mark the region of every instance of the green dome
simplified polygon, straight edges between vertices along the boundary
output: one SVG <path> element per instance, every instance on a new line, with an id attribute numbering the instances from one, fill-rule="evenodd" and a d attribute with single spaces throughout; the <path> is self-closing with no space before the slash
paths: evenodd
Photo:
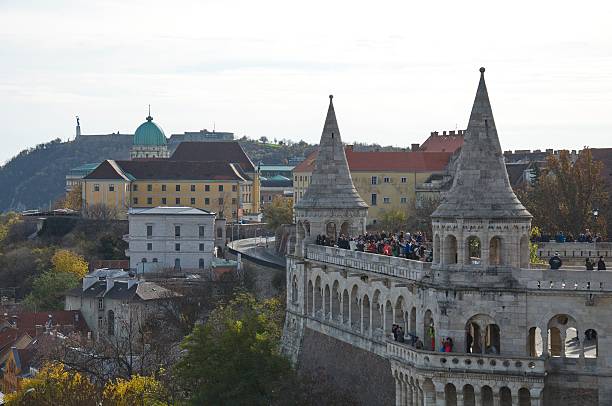
<path id="1" fill-rule="evenodd" d="M 133 145 L 161 146 L 167 144 L 167 140 L 163 131 L 157 124 L 153 122 L 153 118 L 149 115 L 146 119 L 147 121 L 142 124 L 136 129 L 135 134 L 133 140 Z"/>

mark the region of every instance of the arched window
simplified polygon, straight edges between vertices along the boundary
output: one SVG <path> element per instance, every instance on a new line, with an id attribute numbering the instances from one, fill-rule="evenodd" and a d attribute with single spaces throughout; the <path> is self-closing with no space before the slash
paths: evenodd
<path id="1" fill-rule="evenodd" d="M 350 310 L 350 323 L 352 328 L 356 330 L 360 330 L 360 319 L 361 315 L 359 303 L 359 295 L 358 286 L 354 285 L 351 291 L 350 302 L 351 303 Z"/>
<path id="2" fill-rule="evenodd" d="M 498 236 L 491 238 L 489 246 L 489 265 L 494 266 L 504 265 L 502 246 L 502 239 Z"/>
<path id="3" fill-rule="evenodd" d="M 439 265 L 440 261 L 440 238 L 438 234 L 436 234 L 434 238 L 434 243 L 433 262 Z"/>
<path id="4" fill-rule="evenodd" d="M 198 263 L 199 269 L 204 269 L 205 263 L 205 262 L 203 258 L 200 258 Z"/>
<path id="5" fill-rule="evenodd" d="M 336 224 L 333 222 L 328 222 L 326 226 L 326 236 L 331 239 L 335 241 L 336 239 Z"/>
<path id="6" fill-rule="evenodd" d="M 542 341 L 542 337 L 540 328 L 536 327 L 532 327 L 529 329 L 528 340 L 528 347 L 527 345 L 528 352 L 529 357 L 537 357 L 541 356 L 543 350 Z"/>
<path id="7" fill-rule="evenodd" d="M 481 264 L 481 242 L 479 238 L 475 236 L 470 236 L 466 241 L 466 245 L 465 250 L 467 255 L 465 257 L 465 265 L 477 264 Z"/>
<path id="8" fill-rule="evenodd" d="M 341 303 L 341 299 L 339 289 L 339 283 L 336 279 L 333 284 L 332 289 L 332 298 L 331 319 L 337 321 L 342 321 L 339 319 L 340 313 Z"/>
<path id="9" fill-rule="evenodd" d="M 500 390 L 500 406 L 512 406 L 512 397 L 511 390 L 507 387 L 502 387 Z"/>
<path id="10" fill-rule="evenodd" d="M 463 396 L 464 406 L 476 406 L 474 388 L 472 385 L 468 384 L 463 387 Z"/>
<path id="11" fill-rule="evenodd" d="M 363 300 L 362 298 L 363 317 L 362 322 L 363 328 L 362 332 L 366 333 L 371 331 L 370 325 L 371 321 L 370 316 L 370 300 L 368 296 L 369 295 L 364 295 Z"/>
<path id="12" fill-rule="evenodd" d="M 531 406 L 531 396 L 530 392 L 528 388 L 523 388 L 519 389 L 518 394 L 519 406 Z"/>
<path id="13" fill-rule="evenodd" d="M 428 350 L 435 351 L 436 336 L 434 319 L 431 310 L 426 310 L 423 320 L 423 338 L 424 348 Z"/>
<path id="14" fill-rule="evenodd" d="M 444 240 L 444 246 L 443 251 L 444 255 L 444 259 L 443 264 L 457 264 L 457 241 L 454 235 L 447 235 Z"/>
<path id="15" fill-rule="evenodd" d="M 115 322 L 114 311 L 109 309 L 107 319 L 107 323 L 108 335 L 110 336 L 114 336 L 115 332 Z"/>
<path id="16" fill-rule="evenodd" d="M 447 383 L 444 388 L 445 401 L 445 405 L 448 406 L 457 406 L 457 396 L 456 387 L 451 383 Z"/>
<path id="17" fill-rule="evenodd" d="M 598 335 L 596 330 L 592 329 L 586 329 L 585 334 L 583 339 L 584 341 L 584 354 L 585 358 L 598 358 Z"/>
<path id="18" fill-rule="evenodd" d="M 341 234 L 347 237 L 350 237 L 349 232 L 349 223 L 347 222 L 343 222 L 341 226 L 340 234 Z"/>

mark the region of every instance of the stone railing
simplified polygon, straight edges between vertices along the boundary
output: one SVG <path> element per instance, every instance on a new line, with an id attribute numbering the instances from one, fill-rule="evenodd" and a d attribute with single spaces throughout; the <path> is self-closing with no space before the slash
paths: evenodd
<path id="1" fill-rule="evenodd" d="M 562 268 L 557 270 L 543 269 L 527 269 L 513 270 L 513 276 L 523 285 L 530 289 L 539 290 L 557 290 L 595 292 L 608 292 L 612 291 L 612 271 L 596 271 L 574 270 L 567 270 Z"/>
<path id="2" fill-rule="evenodd" d="M 495 355 L 452 353 L 439 353 L 428 351 L 418 350 L 405 344 L 401 344 L 393 341 L 387 341 L 387 352 L 388 356 L 409 364 L 416 368 L 425 369 L 442 369 L 446 371 L 482 373 L 492 374 L 501 373 L 505 374 L 522 375 L 545 374 L 545 360 L 538 358 Z"/>
<path id="3" fill-rule="evenodd" d="M 360 270 L 413 280 L 420 280 L 424 275 L 428 274 L 431 268 L 431 263 L 388 256 L 331 247 L 315 245 L 308 245 L 307 250 L 306 257 L 312 260 Z"/>
<path id="4" fill-rule="evenodd" d="M 584 260 L 586 258 L 597 258 L 602 255 L 605 258 L 612 258 L 612 242 L 606 242 L 591 243 L 581 242 L 565 242 L 565 243 L 549 242 L 545 243 L 538 243 L 537 255 L 541 258 L 549 258 L 558 252 L 561 257 L 566 259 L 575 258 Z"/>

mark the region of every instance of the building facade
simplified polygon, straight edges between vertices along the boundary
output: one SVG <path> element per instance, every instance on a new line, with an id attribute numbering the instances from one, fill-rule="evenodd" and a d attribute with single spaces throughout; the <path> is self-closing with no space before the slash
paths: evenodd
<path id="1" fill-rule="evenodd" d="M 184 270 L 198 270 L 210 269 L 215 252 L 217 231 L 214 213 L 189 207 L 157 207 L 149 209 L 131 209 L 128 215 L 129 225 L 129 235 L 127 239 L 129 247 L 125 254 L 130 258 L 130 267 L 138 273 L 157 272 L 165 269 Z M 222 220 L 219 234 L 222 239 L 225 224 Z"/>
<path id="2" fill-rule="evenodd" d="M 314 245 L 317 235 L 324 233 L 333 238 L 339 228 L 346 228 L 351 236 L 361 231 L 367 210 L 348 195 L 336 200 L 319 185 L 326 183 L 331 191 L 350 190 L 352 183 L 349 171 L 324 162 L 330 159 L 327 153 L 315 163 L 311 186 L 296 207 L 296 249 L 287 259 L 287 309 L 282 348 L 300 368 L 328 378 L 330 382 L 355 395 L 356 403 L 383 405 L 607 405 L 612 404 L 610 309 L 612 302 L 612 274 L 574 269 L 553 270 L 530 267 L 529 241 L 531 216 L 511 191 L 484 78 L 483 67 L 452 186 L 432 216 L 433 238 L 433 263 Z M 394 324 L 407 332 L 405 340 L 393 340 Z M 453 342 L 450 352 L 439 352 L 442 341 L 451 338 Z M 321 145 L 327 145 L 330 134 L 324 130 Z"/>
<path id="3" fill-rule="evenodd" d="M 415 207 L 417 188 L 434 174 L 443 174 L 452 156 L 452 152 L 424 152 L 420 151 L 400 152 L 367 152 L 355 151 L 350 145 L 344 149 L 353 182 L 362 199 L 369 205 L 368 224 L 377 224 L 386 212 L 393 210 L 400 210 L 409 214 L 413 212 Z M 312 175 L 318 152 L 315 152 L 293 169 L 293 195 L 296 205 L 302 199 L 312 180 Z"/>

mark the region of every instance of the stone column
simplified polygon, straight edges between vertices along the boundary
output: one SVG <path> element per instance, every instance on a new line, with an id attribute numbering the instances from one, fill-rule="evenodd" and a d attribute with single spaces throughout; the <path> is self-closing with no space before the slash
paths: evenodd
<path id="1" fill-rule="evenodd" d="M 499 391 L 495 388 L 494 387 L 493 398 L 493 406 L 500 406 L 500 396 Z"/>
<path id="2" fill-rule="evenodd" d="M 361 299 L 359 304 L 360 312 L 360 322 L 359 320 L 360 331 L 363 335 L 364 331 L 364 314 L 363 303 L 363 299 Z"/>
<path id="3" fill-rule="evenodd" d="M 579 364 L 583 366 L 584 366 L 585 362 L 585 356 L 584 337 L 583 339 L 579 339 L 580 346 L 579 357 Z"/>
<path id="4" fill-rule="evenodd" d="M 401 396 L 402 389 L 402 385 L 400 380 L 399 377 L 396 376 L 395 378 L 395 382 L 396 406 L 403 406 Z"/>
<path id="5" fill-rule="evenodd" d="M 517 392 L 513 392 L 512 395 L 512 406 L 519 406 L 519 397 Z"/>
<path id="6" fill-rule="evenodd" d="M 474 394 L 475 406 L 482 406 L 481 392 L 481 388 L 474 387 Z"/>
<path id="7" fill-rule="evenodd" d="M 542 344 L 542 357 L 545 358 L 549 357 L 548 340 L 548 329 L 546 328 L 541 328 Z"/>
<path id="8" fill-rule="evenodd" d="M 413 393 L 414 393 L 413 400 L 413 405 L 416 406 L 420 406 L 422 402 L 421 401 L 421 394 L 418 386 L 416 383 L 412 385 Z"/>
<path id="9" fill-rule="evenodd" d="M 412 386 L 411 386 L 409 381 L 408 380 L 405 382 L 406 388 L 406 400 L 404 404 L 406 406 L 412 406 L 414 397 L 413 390 Z"/>
<path id="10" fill-rule="evenodd" d="M 560 351 L 561 357 L 566 357 L 565 345 L 566 341 L 566 334 L 567 334 L 566 330 L 562 330 L 561 332 L 560 330 Z"/>
<path id="11" fill-rule="evenodd" d="M 459 406 L 464 406 L 464 402 L 463 391 L 461 388 L 457 388 L 456 391 L 456 405 Z"/>
<path id="12" fill-rule="evenodd" d="M 531 400 L 531 406 L 539 406 L 541 405 L 541 401 L 539 397 L 533 397 L 532 395 Z"/>
<path id="13" fill-rule="evenodd" d="M 445 393 L 444 391 L 436 391 L 436 406 L 446 406 Z"/>
<path id="14" fill-rule="evenodd" d="M 403 406 L 407 405 L 406 404 L 406 386 L 405 382 L 401 379 L 400 380 L 400 404 Z"/>
<path id="15" fill-rule="evenodd" d="M 481 354 L 483 354 L 485 353 L 486 345 L 486 326 L 483 328 L 482 326 L 478 326 L 480 327 L 480 344 Z"/>

